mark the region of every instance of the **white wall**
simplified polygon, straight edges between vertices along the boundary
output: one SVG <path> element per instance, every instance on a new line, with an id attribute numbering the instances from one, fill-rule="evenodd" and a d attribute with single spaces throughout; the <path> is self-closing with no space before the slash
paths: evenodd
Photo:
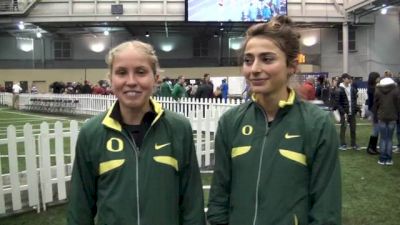
<path id="1" fill-rule="evenodd" d="M 394 13 L 385 15 L 377 14 L 376 19 L 375 28 L 372 35 L 373 40 L 371 43 L 372 52 L 371 50 L 371 71 L 375 71 L 383 73 L 383 71 L 388 69 L 396 73 L 400 72 L 400 39 L 399 14 Z"/>
<path id="2" fill-rule="evenodd" d="M 375 15 L 375 24 L 370 26 L 358 26 L 356 32 L 356 46 L 357 52 L 349 52 L 349 74 L 363 77 L 365 81 L 371 71 L 376 71 L 382 74 L 387 68 L 397 74 L 400 70 L 400 43 L 399 18 L 397 14 L 393 14 L 381 15 L 378 11 Z M 337 51 L 337 29 L 321 29 L 321 70 L 334 75 L 340 75 L 343 70 L 343 55 Z"/>

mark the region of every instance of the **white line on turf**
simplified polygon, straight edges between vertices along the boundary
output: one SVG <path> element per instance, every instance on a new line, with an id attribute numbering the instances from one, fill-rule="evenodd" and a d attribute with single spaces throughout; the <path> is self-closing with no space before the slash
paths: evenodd
<path id="1" fill-rule="evenodd" d="M 64 117 L 56 117 L 44 116 L 31 114 L 18 112 L 12 111 L 4 111 L 3 109 L 2 113 L 6 113 L 20 115 L 26 116 L 37 117 L 41 118 L 54 119 L 66 120 L 68 118 Z"/>

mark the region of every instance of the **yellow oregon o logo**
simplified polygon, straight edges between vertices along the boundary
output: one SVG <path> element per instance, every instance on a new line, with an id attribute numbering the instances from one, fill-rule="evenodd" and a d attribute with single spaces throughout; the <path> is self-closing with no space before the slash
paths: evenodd
<path id="1" fill-rule="evenodd" d="M 245 135 L 251 135 L 253 131 L 253 127 L 249 125 L 244 125 L 246 126 L 243 126 L 242 130 L 242 134 Z"/>
<path id="2" fill-rule="evenodd" d="M 111 151 L 112 152 L 118 152 L 122 151 L 124 146 L 123 145 L 123 141 L 121 139 L 117 138 L 110 138 L 107 142 L 107 150 Z"/>

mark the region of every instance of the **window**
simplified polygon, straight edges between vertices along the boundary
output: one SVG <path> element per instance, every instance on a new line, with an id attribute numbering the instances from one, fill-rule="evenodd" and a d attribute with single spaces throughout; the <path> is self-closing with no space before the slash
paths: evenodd
<path id="1" fill-rule="evenodd" d="M 54 57 L 56 60 L 59 59 L 71 59 L 71 42 L 68 40 L 55 40 L 54 43 Z"/>
<path id="2" fill-rule="evenodd" d="M 207 57 L 208 55 L 208 40 L 203 38 L 197 37 L 193 39 L 193 56 L 196 57 Z"/>
<path id="3" fill-rule="evenodd" d="M 349 52 L 355 52 L 357 51 L 356 46 L 356 30 L 354 27 L 350 27 L 349 25 L 349 33 L 348 44 Z M 343 52 L 343 31 L 341 27 L 339 30 L 338 28 L 338 50 L 339 52 Z"/>

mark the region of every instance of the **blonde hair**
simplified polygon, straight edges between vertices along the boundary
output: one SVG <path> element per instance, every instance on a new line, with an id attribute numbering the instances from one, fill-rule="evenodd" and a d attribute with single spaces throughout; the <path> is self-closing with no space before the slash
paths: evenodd
<path id="1" fill-rule="evenodd" d="M 159 70 L 160 70 L 158 58 L 155 53 L 155 51 L 152 45 L 136 40 L 132 40 L 134 41 L 130 41 L 124 42 L 122 43 L 110 50 L 106 56 L 105 61 L 108 66 L 109 70 L 108 76 L 109 74 L 109 77 L 112 73 L 112 69 L 113 63 L 115 56 L 119 54 L 119 52 L 125 50 L 129 48 L 131 48 L 142 53 L 148 57 L 150 61 L 151 67 L 154 75 L 158 74 Z"/>

